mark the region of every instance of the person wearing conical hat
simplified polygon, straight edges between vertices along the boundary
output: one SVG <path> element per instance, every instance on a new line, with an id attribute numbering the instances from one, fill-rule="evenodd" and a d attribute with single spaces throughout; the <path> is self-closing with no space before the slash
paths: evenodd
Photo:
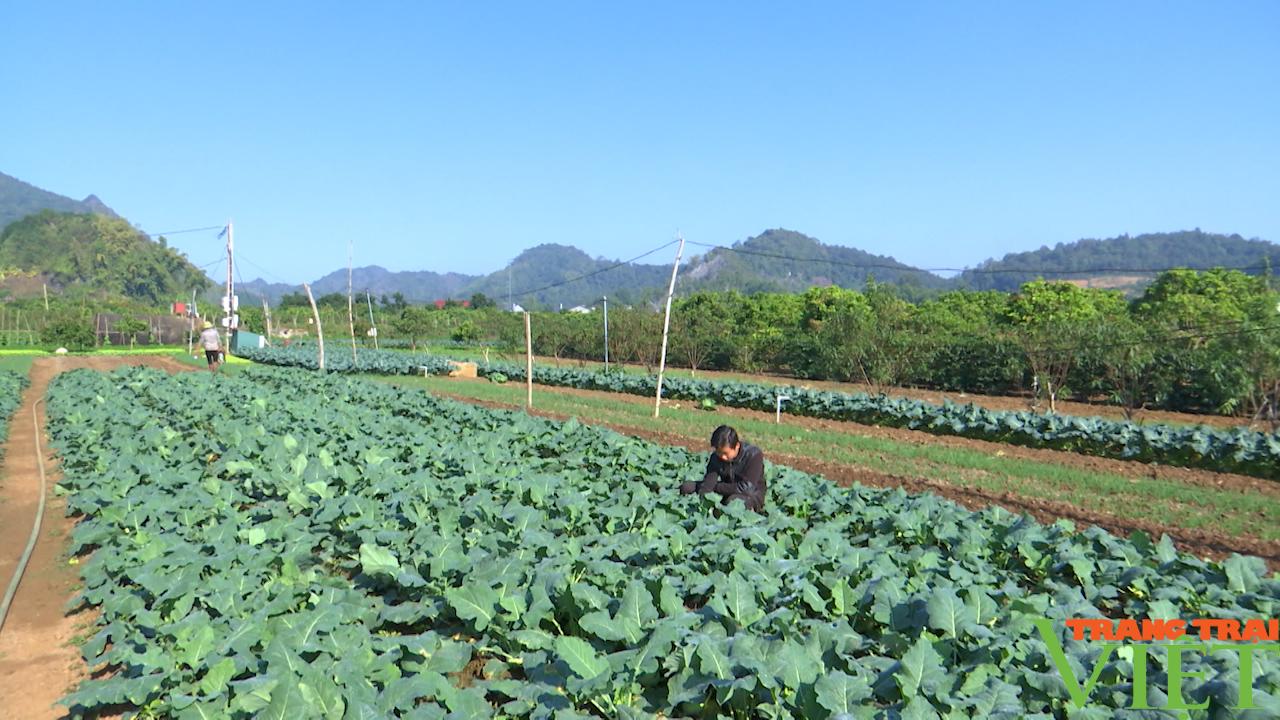
<path id="1" fill-rule="evenodd" d="M 202 330 L 200 336 L 200 343 L 204 350 L 208 366 L 211 373 L 216 372 L 221 363 L 222 351 L 219 333 L 212 323 L 206 320 L 202 324 Z"/>

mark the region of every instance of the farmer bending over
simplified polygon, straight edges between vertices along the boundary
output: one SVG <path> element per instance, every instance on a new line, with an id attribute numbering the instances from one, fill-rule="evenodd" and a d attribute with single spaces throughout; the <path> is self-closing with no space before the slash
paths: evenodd
<path id="1" fill-rule="evenodd" d="M 684 482 L 680 488 L 681 494 L 704 493 L 715 492 L 723 496 L 724 504 L 736 499 L 742 500 L 747 507 L 758 512 L 763 511 L 767 489 L 764 473 L 764 460 L 762 451 L 756 446 L 740 441 L 736 429 L 723 425 L 715 429 L 711 437 L 712 452 L 708 461 L 705 477 L 699 482 Z"/>
<path id="2" fill-rule="evenodd" d="M 200 341 L 201 345 L 204 350 L 208 366 L 211 373 L 216 372 L 220 364 L 221 354 L 221 347 L 219 334 L 211 322 L 207 321 L 203 323 L 203 327 L 200 337 Z"/>

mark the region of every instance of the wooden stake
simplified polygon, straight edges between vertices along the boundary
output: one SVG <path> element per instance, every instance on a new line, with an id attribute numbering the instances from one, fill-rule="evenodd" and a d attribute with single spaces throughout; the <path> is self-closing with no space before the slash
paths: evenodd
<path id="1" fill-rule="evenodd" d="M 533 406 L 533 377 L 532 354 L 531 333 L 530 314 L 527 310 L 524 314 L 524 322 L 526 345 L 526 387 L 527 391 L 526 406 L 526 410 L 531 410 Z"/>
<path id="2" fill-rule="evenodd" d="M 668 340 L 669 325 L 672 301 L 679 264 L 681 260 L 685 242 L 682 236 L 679 236 L 679 243 L 671 277 L 666 303 L 659 368 L 656 385 L 654 417 L 658 418 L 660 413 L 663 379 Z"/>
<path id="3" fill-rule="evenodd" d="M 42 286 L 44 298 L 44 302 L 46 313 L 49 311 L 49 306 L 47 288 L 47 283 L 42 283 Z"/>
<path id="4" fill-rule="evenodd" d="M 369 313 L 370 325 L 375 348 L 376 351 L 379 347 L 376 326 L 372 309 L 370 292 L 366 291 L 366 299 Z"/>
<path id="5" fill-rule="evenodd" d="M 271 316 L 268 302 L 264 294 L 262 298 L 265 319 L 266 331 L 266 344 L 271 346 L 272 328 Z"/>
<path id="6" fill-rule="evenodd" d="M 304 282 L 303 286 L 312 309 L 313 317 L 315 322 L 318 342 L 318 358 L 319 368 L 322 372 L 325 368 L 325 355 L 323 334 L 321 325 L 320 316 L 310 286 Z"/>

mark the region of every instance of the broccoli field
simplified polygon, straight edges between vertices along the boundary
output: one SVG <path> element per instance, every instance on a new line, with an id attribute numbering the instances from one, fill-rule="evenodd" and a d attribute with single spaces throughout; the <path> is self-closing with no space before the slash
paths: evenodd
<path id="1" fill-rule="evenodd" d="M 947 718 L 1280 717 L 1280 654 L 1253 656 L 1253 711 L 1236 711 L 1242 667 L 1233 655 L 1183 656 L 1185 698 L 1208 706 L 1188 712 L 1134 710 L 1134 658 L 1058 635 L 1080 681 L 1100 664 L 1088 707 L 1078 709 L 1035 624 L 1036 619 L 1148 617 L 1280 617 L 1280 581 L 1255 558 L 1235 556 L 1219 564 L 1178 553 L 1167 539 L 1118 538 L 1096 528 L 1080 532 L 1066 522 L 1045 526 L 996 508 L 975 513 L 933 496 L 836 485 L 784 467 L 770 467 L 770 505 L 763 516 L 674 491 L 680 481 L 699 477 L 706 457 L 583 425 L 479 408 L 356 378 L 291 369 L 252 367 L 233 377 L 132 368 L 108 374 L 79 370 L 59 375 L 48 392 L 48 432 L 58 454 L 70 511 L 81 514 L 71 549 L 83 555 L 80 605 L 101 611 L 83 651 L 89 666 L 108 668 L 63 699 L 75 717 L 128 708 L 144 717 L 276 719 L 686 717 L 787 718 Z M 1162 677 L 1169 659 L 1153 650 L 1148 675 Z"/>

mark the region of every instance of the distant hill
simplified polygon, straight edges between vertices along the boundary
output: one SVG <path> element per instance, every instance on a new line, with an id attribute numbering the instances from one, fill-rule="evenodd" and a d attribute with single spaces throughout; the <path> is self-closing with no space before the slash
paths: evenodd
<path id="1" fill-rule="evenodd" d="M 439 273 L 428 271 L 411 271 L 393 272 L 376 265 L 356 268 L 352 272 L 352 285 L 356 290 L 369 292 L 375 297 L 401 292 L 409 302 L 426 302 L 459 296 L 478 277 L 456 273 Z M 347 289 L 347 270 L 343 268 L 326 275 L 312 283 L 313 292 L 320 295 L 336 292 L 345 294 Z"/>
<path id="2" fill-rule="evenodd" d="M 527 307 L 557 308 L 596 304 L 604 295 L 623 303 L 638 303 L 655 296 L 669 277 L 670 267 L 640 263 L 617 266 L 618 260 L 592 257 L 578 248 L 556 244 L 543 244 L 524 251 L 505 267 L 466 286 L 463 297 L 475 292 L 481 292 L 506 307 L 509 289 L 513 294 L 512 302 Z"/>
<path id="3" fill-rule="evenodd" d="M 111 295 L 124 296 L 155 304 L 164 304 L 210 284 L 208 279 L 183 256 L 160 241 L 154 241 L 131 226 L 123 219 L 94 214 L 72 214 L 43 210 L 8 224 L 0 234 L 0 268 L 15 268 L 38 276 L 55 288 L 79 287 Z"/>
<path id="4" fill-rule="evenodd" d="M 725 249 L 715 248 L 698 259 L 685 272 L 682 287 L 713 290 L 735 289 L 743 292 L 772 291 L 798 292 L 814 286 L 835 285 L 847 288 L 861 289 L 869 279 L 902 287 L 908 295 L 924 295 L 946 289 L 949 283 L 943 278 L 902 263 L 891 257 L 871 254 L 855 248 L 824 244 L 804 234 L 784 229 L 773 229 Z"/>
<path id="5" fill-rule="evenodd" d="M 0 231 L 11 223 L 28 215 L 44 210 L 71 213 L 89 213 L 115 217 L 120 217 L 93 194 L 80 201 L 41 189 L 0 172 Z"/>
<path id="6" fill-rule="evenodd" d="M 409 303 L 428 303 L 438 299 L 470 297 L 465 289 L 480 277 L 454 273 L 438 273 L 427 271 L 408 271 L 394 272 L 380 266 L 372 265 L 352 269 L 352 286 L 357 294 L 369 293 L 376 299 L 400 292 Z M 255 304 L 264 296 L 274 305 L 285 295 L 302 291 L 302 286 L 283 283 L 270 283 L 260 279 L 237 283 L 237 295 L 252 297 Z M 311 283 L 313 294 L 317 297 L 336 292 L 345 295 L 347 288 L 347 270 L 343 268 L 334 271 Z"/>
<path id="7" fill-rule="evenodd" d="M 677 292 L 732 289 L 745 293 L 768 291 L 796 292 L 822 284 L 861 289 L 869 279 L 896 286 L 905 297 L 916 301 L 953 288 L 1012 290 L 1040 276 L 1129 291 L 1141 288 L 1155 273 L 1131 271 L 1172 267 L 1253 267 L 1257 273 L 1269 257 L 1273 266 L 1280 266 L 1280 245 L 1260 240 L 1195 231 L 1124 236 L 1104 240 L 1088 239 L 1030 252 L 1012 253 L 999 260 L 989 260 L 953 279 L 945 279 L 888 257 L 852 248 L 825 244 L 804 234 L 784 229 L 772 229 L 745 240 L 695 256 L 696 245 L 688 245 Z M 624 305 L 660 301 L 671 273 L 667 251 L 649 257 L 651 262 L 619 265 L 617 260 L 591 256 L 576 247 L 546 243 L 524 251 L 503 269 L 482 277 L 454 273 L 396 272 L 377 266 L 357 268 L 352 275 L 356 292 L 370 291 L 375 297 L 401 292 L 410 302 L 422 303 L 445 298 L 465 299 L 479 291 L 506 307 L 509 288 L 515 304 L 533 308 L 555 308 L 597 304 L 603 295 Z M 264 293 L 274 304 L 283 294 L 299 291 L 300 286 L 255 281 L 240 284 L 241 291 L 259 298 Z M 316 295 L 346 291 L 346 269 L 339 269 L 312 283 Z"/>
<path id="8" fill-rule="evenodd" d="M 374 265 L 353 270 L 353 286 L 357 292 L 370 291 L 375 297 L 400 291 L 412 303 L 448 298 L 465 299 L 478 291 L 507 307 L 509 292 L 513 303 L 526 307 L 552 308 L 593 305 L 605 296 L 625 305 L 659 301 L 671 276 L 667 257 L 650 256 L 660 262 L 620 264 L 618 260 L 591 256 L 576 247 L 557 244 L 543 244 L 524 251 L 505 267 L 484 277 L 432 272 L 393 272 Z M 857 249 L 826 245 L 802 234 L 786 230 L 770 230 L 726 249 L 714 249 L 700 257 L 687 250 L 677 291 L 735 289 L 747 293 L 763 291 L 799 291 L 814 285 L 836 284 L 860 289 L 869 277 L 901 286 L 909 297 L 945 290 L 948 281 L 887 257 L 869 254 Z M 300 287 L 257 280 L 239 285 L 245 293 L 275 301 Z M 340 268 L 311 284 L 316 295 L 346 291 L 346 270 Z M 802 259 L 788 261 L 778 256 Z"/>
<path id="9" fill-rule="evenodd" d="M 1011 253 L 998 260 L 987 260 L 974 271 L 967 271 L 955 279 L 956 286 L 982 290 L 1014 291 L 1024 283 L 1040 277 L 1066 280 L 1093 287 L 1105 287 L 1132 291 L 1146 284 L 1156 273 L 1152 271 L 1176 266 L 1203 269 L 1215 267 L 1251 268 L 1250 274 L 1260 274 L 1268 258 L 1273 268 L 1280 265 L 1280 245 L 1257 239 L 1246 239 L 1237 234 L 1229 235 L 1209 233 L 1198 230 L 1123 236 L 1107 239 L 1084 239 L 1028 252 Z"/>

